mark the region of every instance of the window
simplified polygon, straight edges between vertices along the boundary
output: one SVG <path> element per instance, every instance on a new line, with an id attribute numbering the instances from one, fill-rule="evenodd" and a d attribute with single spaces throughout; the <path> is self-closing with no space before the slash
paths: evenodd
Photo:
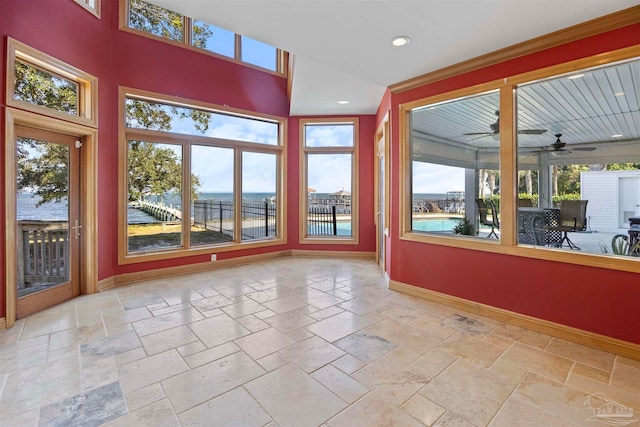
<path id="1" fill-rule="evenodd" d="M 328 239 L 333 243 L 346 243 L 353 244 L 358 242 L 358 202 L 357 183 L 355 179 L 357 168 L 357 137 L 358 131 L 357 120 L 349 119 L 331 121 L 301 120 L 302 149 L 301 154 L 301 174 L 304 178 L 301 190 L 302 207 L 300 236 L 302 243 L 325 243 Z"/>
<path id="2" fill-rule="evenodd" d="M 78 115 L 78 96 L 79 88 L 77 83 L 61 76 L 56 75 L 29 64 L 16 58 L 14 67 L 15 82 L 14 99 L 45 107 L 58 111 L 73 115 Z"/>
<path id="3" fill-rule="evenodd" d="M 533 200 L 532 208 L 518 208 L 518 243 L 602 255 L 629 255 L 629 233 L 634 217 L 640 222 L 640 121 L 640 94 L 635 83 L 640 80 L 640 58 L 597 68 L 585 69 L 517 86 L 518 166 L 519 174 L 525 177 L 523 185 L 518 187 L 519 199 Z M 542 216 L 537 227 L 531 224 L 533 214 Z"/>
<path id="4" fill-rule="evenodd" d="M 8 70 L 12 71 L 8 74 L 7 89 L 7 105 L 84 125 L 96 126 L 97 90 L 96 78 L 56 59 L 36 50 L 13 39 L 8 38 Z"/>
<path id="5" fill-rule="evenodd" d="M 500 200 L 499 131 L 499 92 L 491 92 L 415 108 L 411 112 L 411 216 L 410 229 L 415 232 L 483 238 L 498 238 L 500 234 L 499 210 Z"/>
<path id="6" fill-rule="evenodd" d="M 279 74 L 286 74 L 286 53 L 274 47 L 251 38 L 239 35 L 212 24 L 187 17 L 178 13 L 141 0 L 121 0 L 128 12 L 121 23 L 121 29 L 131 29 L 168 41 L 178 43 L 201 52 L 204 51 L 226 59 L 230 59 Z"/>
<path id="7" fill-rule="evenodd" d="M 88 11 L 97 17 L 100 18 L 100 0 L 73 0 L 77 3 L 83 7 Z"/>
<path id="8" fill-rule="evenodd" d="M 195 47 L 232 58 L 235 56 L 235 33 L 198 20 L 193 20 L 191 31 L 191 44 Z"/>
<path id="9" fill-rule="evenodd" d="M 141 0 L 129 0 L 129 6 L 128 23 L 129 27 L 150 33 L 151 34 L 171 40 L 180 41 L 184 41 L 184 17 L 179 14 Z"/>
<path id="10" fill-rule="evenodd" d="M 277 52 L 275 48 L 269 45 L 242 35 L 241 40 L 241 60 L 248 63 L 274 71 L 277 71 Z"/>
<path id="11" fill-rule="evenodd" d="M 282 190 L 282 157 L 284 149 L 281 133 L 283 121 L 273 117 L 254 117 L 234 115 L 210 107 L 196 106 L 184 101 L 170 103 L 157 94 L 121 89 L 121 101 L 125 111 L 124 129 L 125 141 L 121 146 L 126 153 L 122 155 L 121 174 L 126 190 L 121 197 L 127 200 L 120 225 L 127 240 L 120 244 L 120 260 L 125 263 L 145 259 L 158 259 L 268 245 L 281 244 L 285 237 L 283 231 L 284 194 Z"/>
<path id="12" fill-rule="evenodd" d="M 640 218 L 640 119 L 640 94 L 635 83 L 640 79 L 640 48 L 635 47 L 580 60 L 474 87 L 402 104 L 400 118 L 403 164 L 401 188 L 401 239 L 631 271 L 636 271 L 640 253 Z M 460 238 L 450 225 L 441 220 L 433 221 L 437 216 L 467 218 L 472 238 Z"/>

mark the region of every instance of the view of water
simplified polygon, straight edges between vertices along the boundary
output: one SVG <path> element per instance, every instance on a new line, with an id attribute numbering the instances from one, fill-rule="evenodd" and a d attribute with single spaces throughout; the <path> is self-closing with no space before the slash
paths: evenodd
<path id="1" fill-rule="evenodd" d="M 416 231 L 451 231 L 460 222 L 460 218 L 439 217 L 435 218 L 412 218 L 412 229 Z"/>
<path id="2" fill-rule="evenodd" d="M 36 207 L 37 203 L 42 199 L 40 197 L 34 194 L 26 193 L 19 193 L 17 199 L 17 220 L 42 220 L 46 221 L 53 220 L 68 220 L 68 204 L 66 199 L 64 199 L 59 202 L 49 202 Z"/>

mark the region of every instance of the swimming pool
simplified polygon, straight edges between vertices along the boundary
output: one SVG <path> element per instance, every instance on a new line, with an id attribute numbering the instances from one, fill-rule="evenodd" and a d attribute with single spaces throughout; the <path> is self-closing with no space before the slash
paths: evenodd
<path id="1" fill-rule="evenodd" d="M 416 231 L 420 231 L 437 232 L 446 231 L 451 232 L 454 227 L 460 222 L 461 218 L 453 217 L 436 217 L 432 218 L 412 218 L 412 230 Z"/>
<path id="2" fill-rule="evenodd" d="M 435 217 L 431 218 L 412 218 L 412 229 L 415 231 L 438 232 L 451 232 L 454 227 L 458 224 L 461 218 L 457 217 Z M 339 221 L 337 223 L 337 236 L 351 236 L 351 221 Z M 311 233 L 311 228 L 309 228 L 307 232 Z"/>

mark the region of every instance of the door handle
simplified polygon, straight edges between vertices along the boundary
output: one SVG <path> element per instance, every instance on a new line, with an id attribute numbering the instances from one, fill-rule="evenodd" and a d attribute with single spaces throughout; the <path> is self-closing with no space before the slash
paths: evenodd
<path id="1" fill-rule="evenodd" d="M 76 218 L 75 223 L 75 225 L 71 227 L 75 232 L 75 237 L 77 240 L 80 235 L 80 230 L 82 227 L 83 226 L 79 225 L 79 222 Z"/>

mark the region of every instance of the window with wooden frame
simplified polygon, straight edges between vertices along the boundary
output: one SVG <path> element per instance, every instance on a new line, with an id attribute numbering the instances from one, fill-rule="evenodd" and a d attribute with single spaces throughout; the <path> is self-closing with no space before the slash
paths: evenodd
<path id="1" fill-rule="evenodd" d="M 300 220 L 300 243 L 357 244 L 359 240 L 358 227 L 358 184 L 357 180 L 358 160 L 358 119 L 344 119 L 300 120 L 301 147 L 300 168 L 301 185 L 300 192 L 301 203 Z"/>
<path id="2" fill-rule="evenodd" d="M 136 33 L 172 43 L 176 43 L 184 47 L 209 54 L 280 75 L 287 75 L 288 56 L 286 52 L 264 43 L 229 31 L 212 24 L 197 20 L 141 0 L 121 0 L 121 19 L 120 28 L 127 31 L 135 31 Z"/>
<path id="3" fill-rule="evenodd" d="M 121 88 L 120 98 L 124 121 L 121 126 L 119 173 L 120 180 L 119 257 L 121 263 L 135 262 L 282 244 L 285 240 L 284 211 L 286 197 L 284 189 L 284 120 L 273 116 L 257 115 L 188 100 L 167 99 L 159 94 Z"/>
<path id="4" fill-rule="evenodd" d="M 628 271 L 637 271 L 640 251 L 640 128 L 632 124 L 640 122 L 640 95 L 634 82 L 640 78 L 640 47 L 636 46 L 460 90 L 406 103 L 400 106 L 401 146 L 401 235 L 402 239 Z M 452 230 L 426 231 L 417 225 L 423 217 L 440 215 L 436 210 L 446 208 L 446 193 L 426 195 L 427 190 L 416 191 L 420 181 L 429 179 L 420 174 L 422 165 L 416 166 L 416 162 L 464 168 L 464 191 L 460 194 L 462 211 L 458 216 L 467 218 L 474 238 L 461 238 Z M 497 216 L 499 225 L 492 223 L 500 239 L 493 239 L 477 202 L 483 196 L 494 204 L 490 214 Z M 489 164 L 497 177 L 487 198 L 487 179 L 477 179 Z M 430 180 L 445 186 L 461 182 L 441 171 Z M 455 120 L 448 113 L 448 106 L 458 106 Z M 486 94 L 496 94 L 492 102 L 484 103 Z M 461 108 L 474 104 L 474 109 Z"/>
<path id="5" fill-rule="evenodd" d="M 100 1 L 102 0 L 73 0 L 85 9 L 97 17 L 100 18 Z"/>
<path id="6" fill-rule="evenodd" d="M 8 37 L 7 46 L 8 57 L 7 64 L 7 79 L 6 83 L 7 105 L 17 108 L 84 125 L 97 127 L 97 78 L 13 39 Z"/>

